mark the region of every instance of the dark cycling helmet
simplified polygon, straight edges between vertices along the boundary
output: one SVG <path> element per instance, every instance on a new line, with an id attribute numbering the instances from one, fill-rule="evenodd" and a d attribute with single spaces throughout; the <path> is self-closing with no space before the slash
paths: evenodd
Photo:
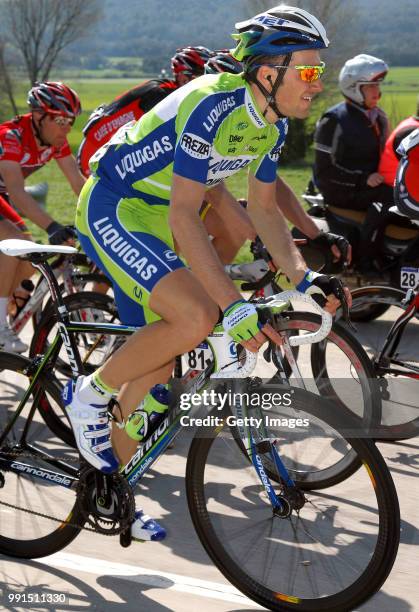
<path id="1" fill-rule="evenodd" d="M 28 93 L 27 103 L 32 110 L 39 111 L 49 114 L 59 115 L 71 118 L 77 117 L 81 112 L 81 106 L 79 98 L 75 91 L 61 82 L 44 82 L 35 84 Z"/>
<path id="2" fill-rule="evenodd" d="M 213 53 L 208 48 L 201 46 L 190 46 L 177 49 L 175 54 L 171 60 L 171 65 L 173 73 L 175 76 L 182 73 L 189 76 L 199 76 L 204 74 L 204 66 Z"/>
<path id="3" fill-rule="evenodd" d="M 242 73 L 243 69 L 242 64 L 234 58 L 232 56 L 229 52 L 224 52 L 218 51 L 208 60 L 205 65 L 205 74 L 216 74 L 226 72 L 236 74 Z"/>
<path id="4" fill-rule="evenodd" d="M 305 10 L 292 6 L 280 5 L 259 14 L 252 18 L 235 24 L 238 33 L 231 35 L 237 41 L 237 46 L 231 53 L 237 60 L 241 61 L 248 57 L 262 55 L 280 55 L 289 54 L 295 51 L 326 48 L 329 44 L 324 27 L 318 19 Z"/>
<path id="5" fill-rule="evenodd" d="M 395 202 L 400 212 L 412 219 L 419 220 L 419 128 L 409 134 L 401 143 L 396 152 L 403 156 L 398 167 L 395 184 L 394 193 Z"/>
<path id="6" fill-rule="evenodd" d="M 387 64 L 382 60 L 376 57 L 366 54 L 360 54 L 346 61 L 339 74 L 339 85 L 343 95 L 359 105 L 364 105 L 364 98 L 361 89 L 362 85 L 378 82 L 382 82 L 386 77 L 388 70 Z"/>

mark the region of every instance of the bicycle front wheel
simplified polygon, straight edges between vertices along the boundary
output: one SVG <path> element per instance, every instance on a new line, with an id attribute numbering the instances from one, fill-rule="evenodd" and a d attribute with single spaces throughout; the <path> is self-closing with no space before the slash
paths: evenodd
<path id="1" fill-rule="evenodd" d="M 186 482 L 189 508 L 196 531 L 209 556 L 227 579 L 246 595 L 267 609 L 282 612 L 300 610 L 304 612 L 342 612 L 352 610 L 374 594 L 382 585 L 392 568 L 398 548 L 400 521 L 397 494 L 387 466 L 372 441 L 346 438 L 339 423 L 354 423 L 345 413 L 337 417 L 333 405 L 308 392 L 296 390 L 293 401 L 302 418 L 306 417 L 312 421 L 321 421 L 334 431 L 337 441 L 342 440 L 351 447 L 365 469 L 359 470 L 351 479 L 337 485 L 326 492 L 304 492 L 304 506 L 285 519 L 274 513 L 264 487 L 234 439 L 231 429 L 217 427 L 200 430 L 192 443 L 187 461 Z M 284 492 L 280 484 L 272 483 L 278 495 Z M 289 431 L 290 444 L 294 435 Z"/>
<path id="2" fill-rule="evenodd" d="M 335 410 L 350 410 L 359 423 L 359 428 L 366 431 L 381 422 L 381 399 L 378 393 L 373 367 L 367 355 L 358 340 L 335 321 L 327 338 L 320 343 L 303 345 L 299 347 L 297 363 L 307 389 L 334 402 Z M 299 461 L 294 462 L 292 478 L 304 489 L 317 489 L 330 487 L 344 480 L 353 474 L 361 465 L 358 454 L 342 439 L 338 442 L 324 439 L 322 445 L 318 444 L 318 459 L 314 462 L 306 463 L 300 449 Z M 303 336 L 318 330 L 322 320 L 317 314 L 306 312 L 288 312 L 281 315 L 279 328 L 290 336 L 296 334 Z M 283 440 L 283 432 L 277 431 L 278 438 Z M 282 351 L 281 347 L 276 347 L 276 351 Z M 294 385 L 292 376 L 289 381 Z"/>

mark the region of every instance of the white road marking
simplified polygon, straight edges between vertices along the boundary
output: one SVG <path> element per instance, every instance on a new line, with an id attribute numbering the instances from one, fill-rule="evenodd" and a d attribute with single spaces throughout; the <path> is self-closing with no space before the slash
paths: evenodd
<path id="1" fill-rule="evenodd" d="M 192 594 L 197 596 L 250 606 L 260 609 L 265 609 L 249 599 L 232 586 L 198 579 L 186 576 L 153 570 L 137 566 L 118 563 L 63 552 L 59 552 L 47 557 L 42 558 L 42 562 L 49 566 L 69 569 L 99 575 L 123 576 L 125 579 L 157 588 L 167 589 Z"/>

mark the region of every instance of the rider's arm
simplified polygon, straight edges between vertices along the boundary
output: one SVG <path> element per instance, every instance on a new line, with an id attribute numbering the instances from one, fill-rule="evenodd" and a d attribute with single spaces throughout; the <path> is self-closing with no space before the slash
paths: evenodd
<path id="1" fill-rule="evenodd" d="M 209 201 L 212 206 L 219 212 L 223 219 L 224 224 L 233 231 L 235 235 L 240 235 L 243 241 L 247 240 L 254 240 L 256 236 L 254 227 L 246 211 L 237 201 L 227 188 L 223 182 L 208 190 L 205 195 L 205 199 Z"/>
<path id="2" fill-rule="evenodd" d="M 325 115 L 319 121 L 317 125 L 314 138 L 315 158 L 315 178 L 321 190 L 325 187 L 343 189 L 363 188 L 367 186 L 367 180 L 370 173 L 359 170 L 351 170 L 343 166 L 341 163 L 343 156 L 345 145 L 342 128 L 338 121 L 333 116 Z"/>
<path id="3" fill-rule="evenodd" d="M 257 179 L 253 174 L 249 172 L 249 183 L 248 212 L 258 234 L 266 246 L 276 265 L 284 271 L 293 284 L 297 285 L 302 279 L 308 267 L 294 243 L 284 217 L 277 205 L 276 192 L 276 182 L 264 182 Z"/>
<path id="4" fill-rule="evenodd" d="M 227 277 L 214 249 L 209 240 L 203 223 L 199 216 L 199 211 L 205 192 L 205 185 L 195 181 L 174 174 L 172 183 L 169 222 L 172 231 L 181 252 L 194 273 L 199 279 L 207 292 L 223 311 L 235 301 L 243 299 L 241 295 L 231 280 Z"/>
<path id="5" fill-rule="evenodd" d="M 76 195 L 79 195 L 82 188 L 84 184 L 86 179 L 81 173 L 77 165 L 75 158 L 71 155 L 65 157 L 55 159 L 58 165 L 68 181 L 72 189 Z"/>
<path id="6" fill-rule="evenodd" d="M 24 189 L 24 177 L 20 166 L 18 162 L 10 161 L 0 161 L 0 172 L 11 200 L 23 215 L 27 217 L 40 228 L 45 229 L 54 221 Z"/>
<path id="7" fill-rule="evenodd" d="M 309 238 L 313 239 L 317 237 L 320 233 L 319 229 L 312 219 L 303 208 L 300 202 L 292 190 L 283 179 L 277 177 L 276 184 L 276 198 L 277 204 L 285 217 L 305 235 Z"/>

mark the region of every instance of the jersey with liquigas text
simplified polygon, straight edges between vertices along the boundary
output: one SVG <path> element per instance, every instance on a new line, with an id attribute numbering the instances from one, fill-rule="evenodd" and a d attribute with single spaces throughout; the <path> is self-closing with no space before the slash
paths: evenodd
<path id="1" fill-rule="evenodd" d="M 250 87 L 240 75 L 224 73 L 218 75 L 205 75 L 194 80 L 172 93 L 134 123 L 123 126 L 90 160 L 91 173 L 101 181 L 103 185 L 124 198 L 139 198 L 151 205 L 169 203 L 173 173 L 211 187 L 246 167 L 262 182 L 274 182 L 280 154 L 288 128 L 287 119 L 281 119 L 275 124 L 268 124 L 257 106 Z"/>

